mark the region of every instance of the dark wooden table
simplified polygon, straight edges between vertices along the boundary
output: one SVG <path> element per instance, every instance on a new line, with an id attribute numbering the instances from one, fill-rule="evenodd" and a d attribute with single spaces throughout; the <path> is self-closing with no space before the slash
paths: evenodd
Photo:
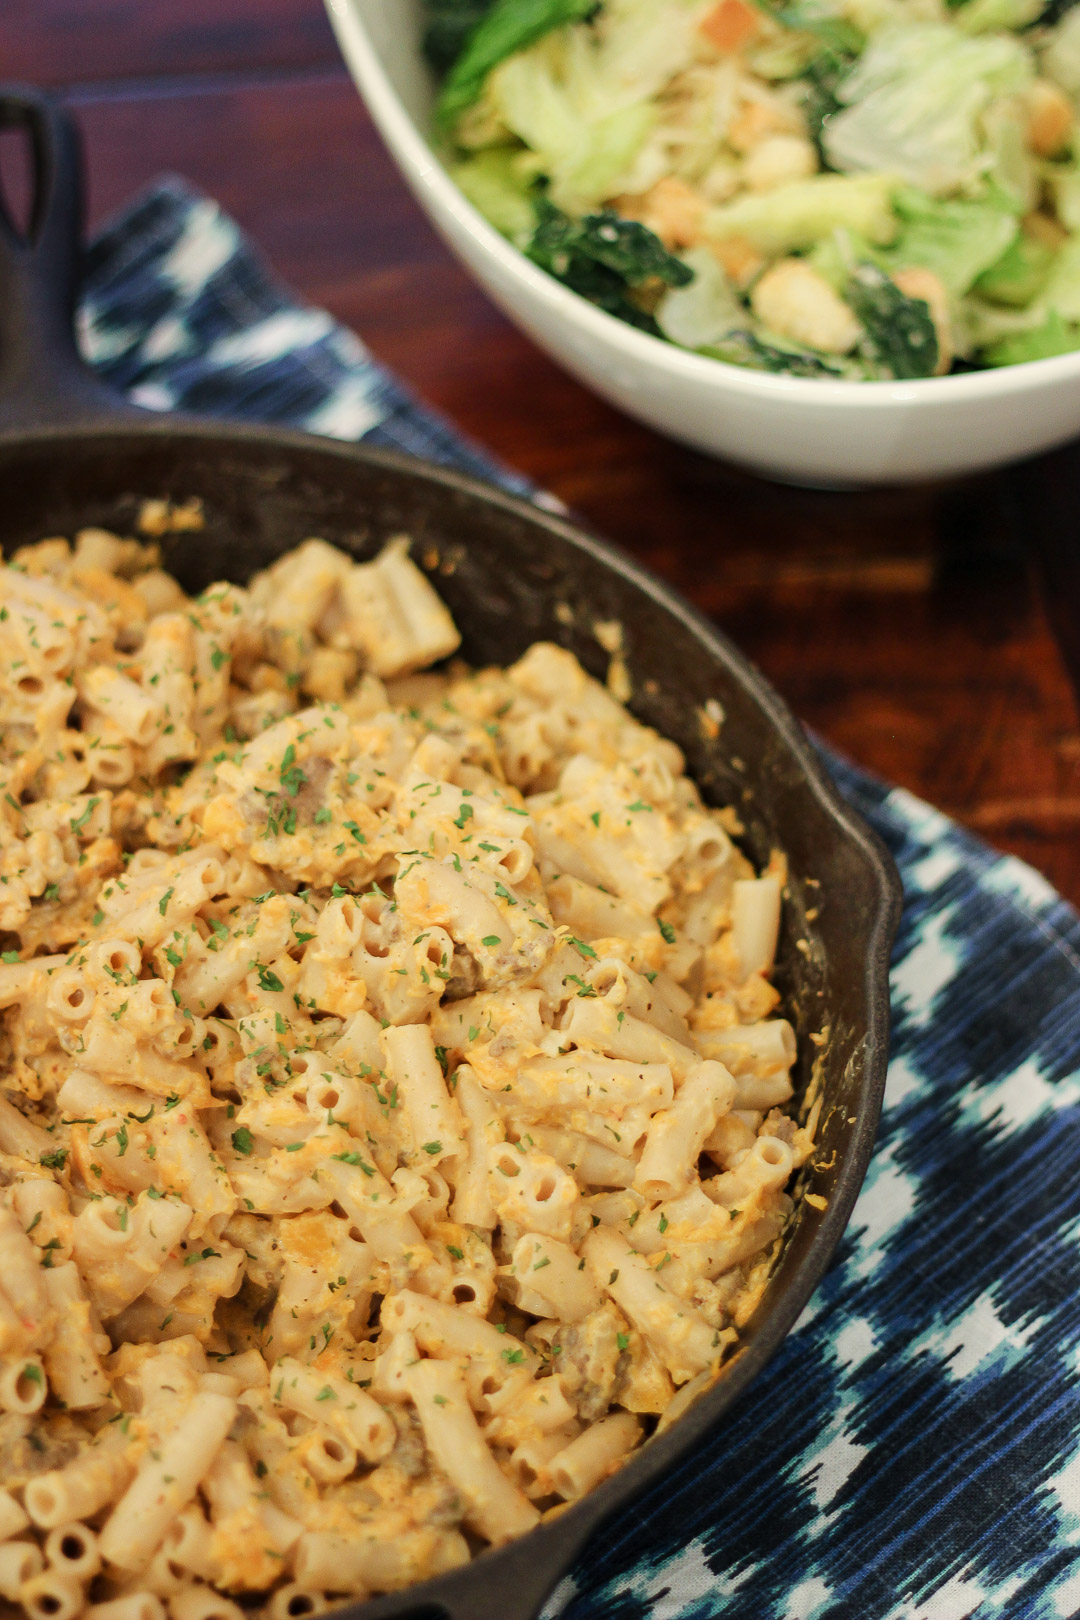
<path id="1" fill-rule="evenodd" d="M 672 444 L 619 415 L 561 372 L 497 312 L 438 241 L 399 179 L 340 62 L 320 0 L 5 0 L 0 10 L 0 76 L 54 87 L 77 110 L 87 136 L 93 218 L 98 221 L 163 169 L 177 170 L 216 196 L 259 241 L 279 270 L 305 298 L 330 309 L 427 398 L 500 455 L 540 481 L 716 618 L 766 671 L 802 718 L 857 761 L 936 803 L 1002 848 L 1023 855 L 1080 904 L 1080 724 L 1063 648 L 1080 649 L 1080 626 L 1059 578 L 1047 589 L 1028 553 L 1028 519 L 1042 506 L 1041 487 L 1006 473 L 956 486 L 837 495 L 780 489 Z M 1069 574 L 1072 507 L 1065 496 L 1057 565 Z"/>

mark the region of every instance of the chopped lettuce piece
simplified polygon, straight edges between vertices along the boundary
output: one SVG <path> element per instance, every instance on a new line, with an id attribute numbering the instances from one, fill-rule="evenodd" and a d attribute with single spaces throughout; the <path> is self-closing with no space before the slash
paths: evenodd
<path id="1" fill-rule="evenodd" d="M 521 153 L 505 148 L 493 148 L 476 154 L 452 166 L 450 174 L 469 201 L 502 233 L 520 246 L 525 246 L 536 227 L 536 209 L 530 193 L 531 177 L 522 172 Z"/>
<path id="2" fill-rule="evenodd" d="M 1055 256 L 1049 274 L 1037 296 L 1024 308 L 996 306 L 980 296 L 965 300 L 963 312 L 973 346 L 985 353 L 1010 354 L 1018 351 L 1019 340 L 1050 326 L 1042 341 L 1050 342 L 1059 331 L 1050 320 L 1054 316 L 1067 327 L 1080 326 L 1080 236 L 1067 239 Z M 996 359 L 991 364 L 1013 363 Z"/>
<path id="3" fill-rule="evenodd" d="M 967 38 L 951 23 L 888 23 L 872 38 L 854 70 L 841 82 L 837 94 L 844 107 L 828 121 L 822 140 L 830 166 L 842 171 L 896 173 L 920 188 L 939 196 L 977 179 L 982 171 L 985 142 L 979 119 L 994 97 L 1020 91 L 1034 76 L 1030 53 L 1018 39 L 1002 34 Z"/>
<path id="4" fill-rule="evenodd" d="M 1042 309 L 1055 311 L 1067 321 L 1080 322 L 1080 236 L 1073 236 L 1066 240 L 1056 257 L 1050 274 L 1037 302 Z"/>
<path id="5" fill-rule="evenodd" d="M 595 0 L 496 0 L 470 34 L 467 44 L 448 74 L 437 104 L 437 116 L 443 127 L 451 127 L 464 110 L 478 98 L 489 74 L 501 62 L 533 45 L 545 35 L 570 23 L 584 20 L 595 8 Z"/>
<path id="6" fill-rule="evenodd" d="M 994 303 L 1023 308 L 1037 298 L 1045 286 L 1056 256 L 1055 250 L 1023 232 L 1019 232 L 1000 258 L 978 276 L 974 283 L 974 291 Z"/>
<path id="7" fill-rule="evenodd" d="M 706 213 L 704 229 L 707 236 L 718 241 L 740 236 L 765 253 L 775 255 L 806 248 L 842 227 L 875 243 L 887 243 L 896 235 L 896 221 L 890 202 L 897 181 L 888 174 L 851 176 L 826 174 L 800 181 L 792 181 L 760 194 L 747 193 Z"/>
<path id="8" fill-rule="evenodd" d="M 427 17 L 422 42 L 425 57 L 438 74 L 446 74 L 462 53 L 471 35 L 492 7 L 494 0 L 424 0 L 422 10 Z"/>
<path id="9" fill-rule="evenodd" d="M 1044 74 L 1055 81 L 1073 96 L 1080 94 L 1080 7 L 1075 6 L 1065 13 L 1053 29 L 1041 54 L 1041 67 Z"/>
<path id="10" fill-rule="evenodd" d="M 911 188 L 899 188 L 894 196 L 893 207 L 902 224 L 899 235 L 881 261 L 894 270 L 916 265 L 933 271 L 955 298 L 967 292 L 978 275 L 999 260 L 1017 234 L 1019 222 L 1005 198 L 992 193 L 980 200 L 957 199 L 941 201 Z"/>
<path id="11" fill-rule="evenodd" d="M 995 367 L 1012 365 L 1056 356 L 1077 351 L 1080 347 L 1080 326 L 1065 323 L 1056 311 L 1052 311 L 1042 325 L 1031 330 L 1006 336 L 982 350 L 981 357 L 984 364 Z"/>
<path id="12" fill-rule="evenodd" d="M 983 115 L 982 126 L 986 149 L 983 158 L 985 176 L 991 188 L 1018 213 L 1025 213 L 1037 206 L 1040 189 L 1040 163 L 1028 145 L 1028 129 L 1026 113 L 1016 97 L 1004 96 L 992 101 Z"/>
<path id="13" fill-rule="evenodd" d="M 498 66 L 488 81 L 489 93 L 502 122 L 540 157 L 554 203 L 572 214 L 590 210 L 625 188 L 634 163 L 659 116 L 658 95 L 674 75 L 693 62 L 697 9 L 687 0 L 607 0 L 593 25 L 563 29 L 528 50 L 513 55 Z"/>
<path id="14" fill-rule="evenodd" d="M 1022 309 L 992 303 L 973 293 L 961 301 L 954 312 L 954 324 L 958 326 L 966 352 L 973 353 L 989 347 L 1003 338 L 1032 331 L 1044 322 L 1048 311 L 1040 300 Z"/>
<path id="15" fill-rule="evenodd" d="M 827 281 L 834 291 L 844 295 L 851 276 L 857 265 L 867 262 L 880 263 L 886 250 L 877 249 L 865 238 L 844 228 L 838 228 L 815 244 L 805 256 L 808 263 Z"/>
<path id="16" fill-rule="evenodd" d="M 654 234 L 638 222 L 625 220 L 609 211 L 573 220 L 541 196 L 537 205 L 539 222 L 526 251 L 535 263 L 600 308 L 654 334 L 660 331 L 651 313 L 629 295 L 632 289 L 658 282 L 671 287 L 687 286 L 693 278 L 694 270 L 669 253 Z"/>
<path id="17" fill-rule="evenodd" d="M 1069 231 L 1080 231 L 1080 170 L 1075 161 L 1065 164 L 1056 163 L 1044 165 L 1044 183 L 1053 203 L 1054 210 L 1060 223 Z"/>
<path id="18" fill-rule="evenodd" d="M 551 64 L 552 51 L 537 50 L 516 55 L 497 70 L 490 81 L 491 97 L 503 122 L 538 154 L 556 204 L 572 212 L 584 211 L 611 196 L 633 162 L 656 120 L 656 110 L 647 97 L 601 113 L 594 108 L 586 112 Z"/>
<path id="19" fill-rule="evenodd" d="M 693 280 L 681 287 L 674 287 L 667 292 L 657 307 L 655 314 L 660 329 L 671 341 L 692 350 L 716 343 L 731 332 L 747 324 L 748 314 L 722 267 L 708 248 L 698 247 L 683 255 L 683 262 L 693 271 Z"/>
<path id="20" fill-rule="evenodd" d="M 937 334 L 928 304 L 923 300 L 906 296 L 875 264 L 865 264 L 858 267 L 848 285 L 848 301 L 866 329 L 868 341 L 879 360 L 896 379 L 912 379 L 933 376 L 938 363 L 939 349 Z"/>
<path id="21" fill-rule="evenodd" d="M 954 7 L 953 20 L 958 28 L 970 36 L 1000 30 L 1022 29 L 1038 19 L 1042 13 L 1044 0 L 965 0 L 964 4 Z"/>
<path id="22" fill-rule="evenodd" d="M 843 293 L 857 260 L 849 252 L 850 234 L 837 229 L 813 245 L 805 256 L 807 262 L 837 293 Z M 859 260 L 866 256 L 860 253 Z"/>

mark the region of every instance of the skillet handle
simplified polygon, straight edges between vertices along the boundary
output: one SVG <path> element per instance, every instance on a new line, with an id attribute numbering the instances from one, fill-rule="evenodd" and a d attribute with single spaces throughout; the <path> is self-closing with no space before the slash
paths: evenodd
<path id="1" fill-rule="evenodd" d="M 548 1598 L 585 1541 L 591 1527 L 562 1526 L 570 1534 L 559 1534 L 558 1522 L 534 1531 L 503 1551 L 496 1581 L 481 1559 L 461 1571 L 461 1587 L 453 1591 L 454 1583 L 446 1582 L 438 1603 L 448 1620 L 537 1620 Z M 429 1620 L 425 1609 L 421 1609 L 415 1620 Z M 413 1620 L 406 1610 L 401 1620 Z"/>
<path id="2" fill-rule="evenodd" d="M 81 138 L 72 117 L 53 99 L 32 86 L 0 85 L 0 130 L 20 129 L 28 136 L 32 162 L 32 201 L 26 233 L 17 227 L 0 189 L 0 433 L 45 426 L 119 425 L 141 414 L 85 367 L 76 344 L 74 322 L 81 267 L 84 196 Z"/>

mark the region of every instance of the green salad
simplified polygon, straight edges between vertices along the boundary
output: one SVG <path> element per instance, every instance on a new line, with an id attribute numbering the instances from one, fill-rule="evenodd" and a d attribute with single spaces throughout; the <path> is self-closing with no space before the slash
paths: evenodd
<path id="1" fill-rule="evenodd" d="M 916 378 L 1045 358 L 1080 349 L 1080 6 L 1073 0 L 454 0 L 425 0 L 425 51 L 440 79 L 436 127 L 454 178 L 479 211 L 544 270 L 607 312 L 675 345 L 747 367 L 798 375 L 856 379 Z"/>

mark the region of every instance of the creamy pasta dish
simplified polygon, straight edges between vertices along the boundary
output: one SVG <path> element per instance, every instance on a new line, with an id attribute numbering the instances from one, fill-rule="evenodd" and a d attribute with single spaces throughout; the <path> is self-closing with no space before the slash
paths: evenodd
<path id="1" fill-rule="evenodd" d="M 0 1596 L 40 1620 L 241 1620 L 238 1599 L 280 1620 L 440 1574 L 529 1529 L 600 1482 L 716 1375 L 759 1299 L 793 1202 L 786 1188 L 811 1151 L 814 1121 L 788 1117 L 795 1039 L 770 980 L 786 871 L 778 853 L 759 874 L 736 846 L 736 815 L 705 807 L 676 746 L 640 723 L 564 649 L 537 643 L 513 667 L 473 672 L 449 662 L 460 642 L 450 615 L 400 539 L 367 563 L 310 539 L 243 588 L 221 583 L 190 599 L 142 543 L 89 530 L 18 551 L 0 575 Z"/>

